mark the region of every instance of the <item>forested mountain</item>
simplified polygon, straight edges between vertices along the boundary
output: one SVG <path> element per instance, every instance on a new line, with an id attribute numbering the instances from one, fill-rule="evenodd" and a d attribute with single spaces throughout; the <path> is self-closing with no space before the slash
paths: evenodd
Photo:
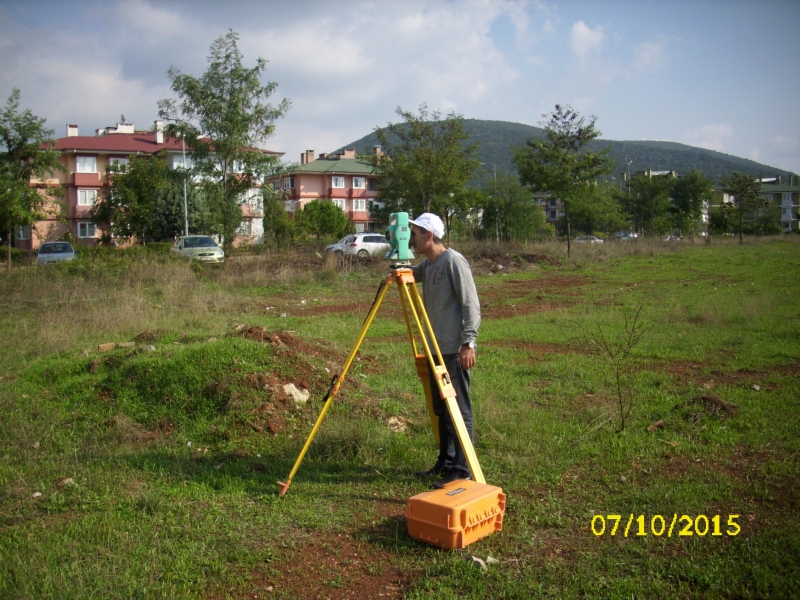
<path id="1" fill-rule="evenodd" d="M 790 172 L 750 160 L 714 151 L 673 142 L 655 141 L 618 141 L 601 139 L 590 143 L 587 148 L 592 151 L 605 147 L 611 147 L 611 158 L 615 166 L 611 177 L 618 178 L 620 173 L 627 171 L 625 158 L 632 162 L 630 166 L 631 175 L 647 169 L 662 170 L 674 170 L 683 175 L 694 169 L 698 169 L 708 177 L 718 181 L 720 177 L 736 170 L 759 177 L 783 176 L 786 181 Z M 511 149 L 525 144 L 526 140 L 544 135 L 541 128 L 522 124 L 499 121 L 465 119 L 466 128 L 472 132 L 472 140 L 479 143 L 478 156 L 488 173 L 493 172 L 495 164 L 499 173 L 517 173 L 512 158 Z M 371 154 L 378 143 L 377 135 L 373 132 L 345 146 L 355 149 L 358 154 Z"/>

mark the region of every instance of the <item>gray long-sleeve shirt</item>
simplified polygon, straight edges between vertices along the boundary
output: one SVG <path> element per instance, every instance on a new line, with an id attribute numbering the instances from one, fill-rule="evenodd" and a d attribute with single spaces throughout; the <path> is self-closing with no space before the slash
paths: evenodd
<path id="1" fill-rule="evenodd" d="M 467 260 L 455 250 L 448 249 L 433 262 L 426 258 L 419 264 L 412 268 L 416 281 L 423 283 L 423 295 L 424 305 L 442 354 L 457 354 L 462 345 L 476 340 L 481 320 L 479 300 L 471 271 Z"/>

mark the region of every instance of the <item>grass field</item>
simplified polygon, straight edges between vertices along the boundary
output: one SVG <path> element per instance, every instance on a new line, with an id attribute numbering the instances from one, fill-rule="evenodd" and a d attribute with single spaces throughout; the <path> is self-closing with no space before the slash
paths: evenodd
<path id="1" fill-rule="evenodd" d="M 287 496 L 279 499 L 275 482 L 286 477 L 317 415 L 332 374 L 338 372 L 387 270 L 381 262 L 334 264 L 309 251 L 235 257 L 221 268 L 199 268 L 169 256 L 144 254 L 84 255 L 72 263 L 50 268 L 18 267 L 0 281 L 0 598 L 791 598 L 800 596 L 800 283 L 800 244 L 794 237 L 705 244 L 636 243 L 573 248 L 571 260 L 559 245 L 499 248 L 455 244 L 471 259 L 483 308 L 477 365 L 473 373 L 477 453 L 488 482 L 502 487 L 509 497 L 503 530 L 461 551 L 442 551 L 416 542 L 406 534 L 405 502 L 427 487 L 412 474 L 431 465 L 436 453 L 396 294 L 390 293 Z M 595 350 L 602 339 L 629 352 L 617 383 L 610 354 Z M 624 332 L 638 312 L 643 335 L 626 346 Z M 484 571 L 464 560 L 472 555 L 500 560 Z M 311 391 L 306 404 L 294 402 L 284 385 Z M 619 395 L 633 406 L 623 430 L 619 414 Z M 133 346 L 98 352 L 104 342 L 136 342 Z M 407 430 L 392 431 L 388 418 L 403 417 Z"/>

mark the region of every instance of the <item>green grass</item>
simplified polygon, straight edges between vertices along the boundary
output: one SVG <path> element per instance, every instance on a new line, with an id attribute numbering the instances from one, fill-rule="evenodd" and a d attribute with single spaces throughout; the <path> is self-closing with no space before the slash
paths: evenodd
<path id="1" fill-rule="evenodd" d="M 417 543 L 406 534 L 405 500 L 427 488 L 412 473 L 433 463 L 435 450 L 395 291 L 389 296 L 286 498 L 278 498 L 275 481 L 285 479 L 320 409 L 322 398 L 357 334 L 386 267 L 376 264 L 334 266 L 311 254 L 238 257 L 222 268 L 199 269 L 167 255 L 83 255 L 72 264 L 49 269 L 15 268 L 0 284 L 4 300 L 0 326 L 0 598 L 239 598 L 268 597 L 559 598 L 787 598 L 800 596 L 800 523 L 798 519 L 800 399 L 800 243 L 788 238 L 735 244 L 638 245 L 577 249 L 569 261 L 558 246 L 497 249 L 499 262 L 509 265 L 515 253 L 547 254 L 557 260 L 491 274 L 489 258 L 473 262 L 484 313 L 473 380 L 477 452 L 488 481 L 509 494 L 504 529 L 463 551 L 446 552 Z M 662 515 L 740 515 L 737 536 L 594 536 L 590 527 L 593 515 Z M 615 410 L 615 388 L 606 359 L 592 352 L 586 336 L 617 333 L 640 305 L 646 333 L 633 352 L 622 383 L 635 397 L 630 420 L 621 432 Z M 242 324 L 291 333 L 283 345 L 242 336 Z M 312 393 L 307 404 L 296 406 L 279 391 L 289 381 L 302 383 Z M 728 415 L 698 399 L 709 393 L 738 406 Z M 463 561 L 470 554 L 502 560 L 484 572 Z M 396 414 L 410 420 L 407 432 L 391 433 L 385 419 Z M 97 343 L 137 340 L 136 346 L 99 354 Z M 477 257 L 480 249 L 464 244 L 464 252 Z M 661 419 L 666 425 L 651 432 L 646 427 Z"/>

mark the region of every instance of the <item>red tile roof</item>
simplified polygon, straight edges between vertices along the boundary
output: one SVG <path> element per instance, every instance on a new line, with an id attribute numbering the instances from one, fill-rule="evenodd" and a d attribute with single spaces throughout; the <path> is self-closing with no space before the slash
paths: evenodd
<path id="1" fill-rule="evenodd" d="M 132 134 L 112 134 L 101 136 L 77 136 L 65 137 L 57 139 L 54 148 L 59 151 L 69 151 L 121 153 L 156 153 L 163 150 L 182 151 L 181 139 L 165 137 L 162 144 L 155 144 L 155 134 L 151 132 L 140 132 Z M 282 155 L 284 153 L 266 150 L 260 150 L 265 154 Z"/>

